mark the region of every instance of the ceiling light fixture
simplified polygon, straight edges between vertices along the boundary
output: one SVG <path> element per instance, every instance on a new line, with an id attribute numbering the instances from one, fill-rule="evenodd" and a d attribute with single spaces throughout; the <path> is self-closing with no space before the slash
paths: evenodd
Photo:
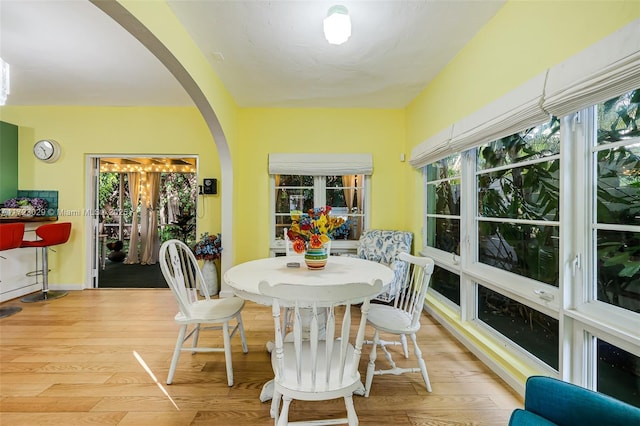
<path id="1" fill-rule="evenodd" d="M 330 44 L 339 45 L 347 41 L 351 35 L 351 23 L 347 8 L 341 5 L 335 5 L 330 8 L 326 17 L 323 22 L 324 34 L 326 39 Z"/>
<path id="2" fill-rule="evenodd" d="M 10 92 L 10 69 L 9 64 L 0 58 L 0 105 L 5 105 L 7 97 Z"/>

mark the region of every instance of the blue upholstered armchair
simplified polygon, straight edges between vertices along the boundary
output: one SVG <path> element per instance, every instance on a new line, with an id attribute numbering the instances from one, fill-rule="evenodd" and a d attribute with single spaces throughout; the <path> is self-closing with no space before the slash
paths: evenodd
<path id="1" fill-rule="evenodd" d="M 406 284 L 408 269 L 407 263 L 398 259 L 398 255 L 402 252 L 411 253 L 411 249 L 413 234 L 410 232 L 390 230 L 377 230 L 365 230 L 360 237 L 357 249 L 357 257 L 384 264 L 390 267 L 394 272 L 394 279 L 386 292 L 380 295 L 375 299 L 387 302 L 393 300 L 398 292 Z"/>
<path id="2" fill-rule="evenodd" d="M 640 408 L 635 407 L 601 393 L 592 391 L 554 378 L 539 376 L 532 376 L 526 381 L 524 409 L 516 409 L 512 414 L 508 426 L 605 426 L 615 426 L 640 425 Z"/>

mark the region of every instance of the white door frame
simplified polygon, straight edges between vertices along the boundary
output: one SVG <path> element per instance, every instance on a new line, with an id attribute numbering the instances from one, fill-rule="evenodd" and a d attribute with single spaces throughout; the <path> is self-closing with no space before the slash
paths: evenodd
<path id="1" fill-rule="evenodd" d="M 196 163 L 196 179 L 198 179 L 199 173 L 199 156 L 194 154 L 177 155 L 175 154 L 87 154 L 86 159 L 87 181 L 86 179 L 85 232 L 85 246 L 89 255 L 86 258 L 86 274 L 84 282 L 83 289 L 94 288 L 98 288 L 99 271 L 101 264 L 100 253 L 101 255 L 101 245 L 99 239 L 99 202 L 98 198 L 99 188 L 99 159 L 104 158 L 194 158 Z M 197 202 L 196 205 L 196 230 L 198 217 L 197 212 Z"/>

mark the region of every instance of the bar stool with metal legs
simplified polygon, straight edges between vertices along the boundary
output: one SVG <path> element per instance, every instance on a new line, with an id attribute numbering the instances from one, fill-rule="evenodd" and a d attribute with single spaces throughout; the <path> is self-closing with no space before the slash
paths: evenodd
<path id="1" fill-rule="evenodd" d="M 0 251 L 13 249 L 21 247 L 25 227 L 24 223 L 7 223 L 5 224 L 0 224 Z M 5 307 L 0 307 L 0 318 L 11 316 L 21 311 L 23 308 L 16 306 L 7 306 Z M 0 255 L 0 258 L 7 259 Z"/>
<path id="2" fill-rule="evenodd" d="M 41 292 L 29 295 L 22 298 L 22 302 L 36 302 L 59 298 L 67 295 L 67 291 L 53 291 L 48 289 L 48 249 L 50 246 L 62 244 L 67 242 L 70 236 L 71 226 L 71 222 L 60 222 L 62 223 L 44 224 L 35 229 L 36 235 L 41 239 L 31 241 L 23 239 L 21 247 L 34 247 L 42 249 L 42 269 L 36 272 L 41 273 L 43 277 L 43 288 Z"/>

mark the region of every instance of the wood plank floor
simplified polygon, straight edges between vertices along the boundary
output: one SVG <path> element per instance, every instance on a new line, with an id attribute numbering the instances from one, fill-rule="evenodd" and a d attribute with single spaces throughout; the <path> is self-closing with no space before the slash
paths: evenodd
<path id="1" fill-rule="evenodd" d="M 24 311 L 0 320 L 0 425 L 11 425 L 255 425 L 270 425 L 269 403 L 260 403 L 259 396 L 262 386 L 272 375 L 265 342 L 273 338 L 273 324 L 268 307 L 247 302 L 243 315 L 249 348 L 249 354 L 243 354 L 237 337 L 233 341 L 234 387 L 227 387 L 223 354 L 182 354 L 172 386 L 166 386 L 165 382 L 178 328 L 172 320 L 177 307 L 169 289 L 101 289 L 70 292 L 66 297 L 48 302 L 26 304 L 15 300 L 1 305 L 20 305 Z M 375 376 L 370 397 L 353 397 L 361 425 L 505 425 L 512 410 L 522 405 L 522 399 L 433 320 L 425 315 L 418 338 L 425 357 L 433 388 L 433 393 L 426 392 L 420 374 Z M 289 421 L 345 415 L 343 400 L 324 402 L 293 402 Z M 213 331 L 202 334 L 201 339 L 222 345 L 220 334 Z M 359 371 L 364 375 L 369 352 L 366 346 Z"/>

